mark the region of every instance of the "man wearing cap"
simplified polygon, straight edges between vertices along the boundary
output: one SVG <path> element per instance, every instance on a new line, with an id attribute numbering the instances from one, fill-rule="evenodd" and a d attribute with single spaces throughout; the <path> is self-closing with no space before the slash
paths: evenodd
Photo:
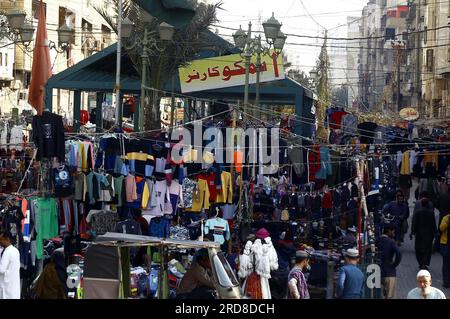
<path id="1" fill-rule="evenodd" d="M 445 294 L 440 290 L 431 286 L 432 282 L 430 272 L 426 270 L 420 270 L 417 275 L 417 287 L 411 290 L 407 295 L 407 299 L 446 299 Z"/>
<path id="2" fill-rule="evenodd" d="M 288 293 L 289 299 L 310 299 L 308 287 L 304 273 L 306 271 L 309 269 L 309 263 L 310 255 L 305 251 L 300 250 L 296 252 L 295 265 L 290 272 L 288 278 L 288 285 L 289 291 Z"/>
<path id="3" fill-rule="evenodd" d="M 361 271 L 357 266 L 358 261 L 359 257 L 359 253 L 357 249 L 348 249 L 345 254 L 345 259 L 346 265 L 340 268 L 336 289 L 338 299 L 361 299 L 363 295 L 364 281 L 364 275 Z"/>
<path id="4" fill-rule="evenodd" d="M 345 248 L 354 248 L 356 245 L 357 247 L 356 233 L 357 231 L 354 225 L 353 227 L 349 227 L 346 234 L 343 238 L 343 244 Z"/>

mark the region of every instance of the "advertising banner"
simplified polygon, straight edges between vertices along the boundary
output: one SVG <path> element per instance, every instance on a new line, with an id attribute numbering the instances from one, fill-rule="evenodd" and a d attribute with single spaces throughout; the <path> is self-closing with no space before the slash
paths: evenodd
<path id="1" fill-rule="evenodd" d="M 179 73 L 181 89 L 182 93 L 192 92 L 215 89 L 245 85 L 245 60 L 238 54 L 233 55 L 223 56 L 204 59 L 194 61 L 186 67 L 179 68 Z M 271 56 L 265 55 L 261 56 L 260 83 L 277 80 L 281 80 L 285 78 L 282 53 L 278 55 L 273 51 L 271 51 Z M 250 84 L 256 83 L 256 75 L 257 71 L 256 64 L 256 54 L 251 59 L 251 63 L 249 68 L 250 76 Z"/>

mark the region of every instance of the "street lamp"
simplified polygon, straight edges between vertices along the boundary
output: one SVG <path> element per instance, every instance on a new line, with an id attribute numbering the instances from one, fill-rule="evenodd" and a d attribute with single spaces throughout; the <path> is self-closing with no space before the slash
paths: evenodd
<path id="1" fill-rule="evenodd" d="M 256 95 L 255 104 L 257 108 L 259 106 L 260 90 L 261 55 L 272 55 L 275 60 L 282 51 L 287 38 L 281 31 L 281 24 L 275 18 L 272 12 L 272 17 L 263 23 L 264 32 L 268 46 L 269 47 L 264 47 L 261 42 L 261 34 L 252 39 L 251 35 L 252 29 L 252 25 L 249 21 L 247 34 L 241 27 L 233 34 L 233 37 L 236 47 L 243 51 L 244 51 L 245 61 L 245 79 L 244 102 L 244 108 L 247 112 L 248 105 L 250 70 L 251 58 L 255 53 L 257 57 L 256 64 L 256 86 L 255 91 Z M 253 156 L 252 176 L 255 177 L 256 167 L 256 156 Z M 251 202 L 250 214 L 253 214 L 253 202 Z M 271 47 L 276 51 L 271 54 Z"/>
<path id="2" fill-rule="evenodd" d="M 146 81 L 147 79 L 147 72 L 149 64 L 149 55 L 161 54 L 165 50 L 164 47 L 160 47 L 158 43 L 158 39 L 164 41 L 172 41 L 176 29 L 171 25 L 164 22 L 158 25 L 157 31 L 149 31 L 147 27 L 145 27 L 144 32 L 142 36 L 133 32 L 134 28 L 134 24 L 126 17 L 122 22 L 122 37 L 124 40 L 124 48 L 129 51 L 136 49 L 140 50 L 140 57 L 142 62 L 141 83 L 141 94 L 140 105 L 137 120 L 135 117 L 135 128 L 140 129 L 142 126 L 143 114 L 146 96 L 145 92 L 148 86 Z"/>
<path id="3" fill-rule="evenodd" d="M 1 34 L 10 40 L 15 43 L 19 43 L 23 45 L 27 51 L 31 52 L 32 50 L 28 48 L 33 40 L 34 32 L 35 30 L 31 23 L 26 20 L 26 15 L 24 12 L 14 9 L 5 14 L 8 22 L 7 29 L 9 31 L 1 30 L 0 31 Z M 57 29 L 59 43 L 58 47 L 53 41 L 49 41 L 48 45 L 50 49 L 54 49 L 60 53 L 67 51 L 74 33 L 74 30 L 65 24 Z M 62 50 L 58 50 L 59 46 Z"/>
<path id="4" fill-rule="evenodd" d="M 6 15 L 9 25 L 12 30 L 16 30 L 20 29 L 23 25 L 25 21 L 26 17 L 26 14 L 23 12 L 16 9 L 12 9 L 14 10 L 10 10 Z"/>
<path id="5" fill-rule="evenodd" d="M 272 17 L 262 24 L 264 29 L 264 32 L 267 39 L 271 39 L 274 43 L 277 38 L 281 28 L 282 24 L 275 19 L 274 14 L 275 13 L 272 13 Z"/>
<path id="6" fill-rule="evenodd" d="M 252 54 L 257 54 L 256 69 L 257 73 L 256 80 L 256 97 L 255 102 L 256 106 L 259 106 L 260 92 L 260 81 L 261 59 L 261 55 L 271 55 L 271 47 L 275 50 L 274 54 L 277 56 L 282 53 L 287 37 L 280 29 L 282 25 L 274 16 L 272 12 L 272 17 L 263 23 L 264 33 L 268 47 L 263 47 L 261 41 L 261 36 L 258 36 L 253 39 L 251 37 L 251 29 L 252 25 L 250 21 L 247 34 L 241 27 L 233 34 L 233 37 L 236 47 L 245 52 L 244 53 L 246 72 L 244 100 L 244 106 L 248 106 L 249 76 L 249 71 Z"/>
<path id="7" fill-rule="evenodd" d="M 57 29 L 58 36 L 58 40 L 59 44 L 63 50 L 64 50 L 69 47 L 69 46 L 74 34 L 74 30 L 71 28 L 66 24 L 63 25 Z"/>

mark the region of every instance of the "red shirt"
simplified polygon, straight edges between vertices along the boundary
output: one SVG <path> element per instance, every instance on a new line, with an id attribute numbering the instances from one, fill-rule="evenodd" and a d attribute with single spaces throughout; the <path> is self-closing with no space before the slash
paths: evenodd
<path id="1" fill-rule="evenodd" d="M 217 190 L 215 182 L 215 173 L 211 173 L 209 174 L 199 174 L 198 177 L 200 179 L 206 180 L 210 194 L 210 202 L 215 202 L 216 200 L 217 194 Z"/>
<path id="2" fill-rule="evenodd" d="M 312 151 L 308 151 L 308 165 L 309 171 L 308 169 L 309 176 L 309 180 L 311 181 L 315 181 L 316 179 L 316 174 L 321 168 L 321 164 L 320 162 L 321 158 L 320 153 L 320 149 L 318 145 L 314 145 L 314 146 Z"/>
<path id="3" fill-rule="evenodd" d="M 332 195 L 331 191 L 325 193 L 322 199 L 322 208 L 328 209 L 332 209 L 333 208 Z"/>
<path id="4" fill-rule="evenodd" d="M 330 117 L 330 128 L 333 129 L 341 129 L 342 120 L 343 116 L 347 115 L 348 113 L 344 111 L 335 111 L 337 112 L 333 112 Z"/>

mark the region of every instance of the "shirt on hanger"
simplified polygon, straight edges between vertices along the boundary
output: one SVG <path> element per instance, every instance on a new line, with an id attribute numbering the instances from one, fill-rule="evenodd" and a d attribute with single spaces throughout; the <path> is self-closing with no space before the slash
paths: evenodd
<path id="1" fill-rule="evenodd" d="M 193 195 L 193 200 L 192 207 L 187 209 L 186 210 L 186 211 L 193 212 L 199 212 L 203 209 L 209 209 L 210 205 L 210 200 L 209 202 L 210 197 L 209 188 L 206 181 L 199 178 L 198 183 L 198 193 Z"/>
<path id="2" fill-rule="evenodd" d="M 204 229 L 205 236 L 206 235 L 212 233 L 214 238 L 215 243 L 223 244 L 225 241 L 230 239 L 230 231 L 228 222 L 224 219 L 216 217 L 217 218 L 208 219 L 205 224 Z"/>
<path id="3" fill-rule="evenodd" d="M 217 191 L 216 202 L 219 203 L 227 203 L 232 204 L 233 193 L 232 182 L 232 178 L 231 173 L 224 171 L 221 174 L 222 187 L 220 191 Z"/>

